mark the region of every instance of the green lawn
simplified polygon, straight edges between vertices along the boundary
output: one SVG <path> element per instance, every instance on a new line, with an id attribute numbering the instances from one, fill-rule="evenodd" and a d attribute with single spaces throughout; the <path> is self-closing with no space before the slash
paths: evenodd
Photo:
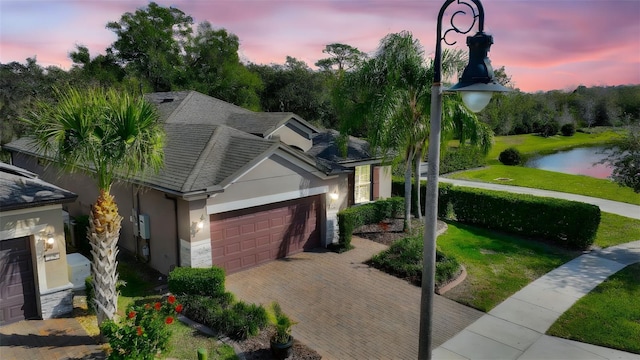
<path id="1" fill-rule="evenodd" d="M 602 212 L 600 225 L 599 226 L 594 243 L 594 245 L 603 248 L 634 241 L 640 240 L 640 220 L 632 219 L 614 214 Z"/>
<path id="2" fill-rule="evenodd" d="M 627 267 L 609 278 L 580 300 L 557 320 L 546 333 L 551 335 L 640 354 L 640 262 Z"/>
<path id="3" fill-rule="evenodd" d="M 500 153 L 507 148 L 514 147 L 524 154 L 542 154 L 551 153 L 576 147 L 601 145 L 610 143 L 621 136 L 621 131 L 611 130 L 605 130 L 588 134 L 579 132 L 569 137 L 558 135 L 545 138 L 536 134 L 528 134 L 504 136 L 499 136 L 495 137 L 495 142 L 490 152 L 487 157 L 491 163 L 499 163 L 497 159 Z"/>
<path id="4" fill-rule="evenodd" d="M 546 244 L 471 226 L 449 222 L 447 232 L 439 237 L 437 243 L 440 250 L 449 256 L 453 256 L 466 267 L 468 276 L 465 282 L 443 295 L 448 298 L 486 312 L 531 282 L 575 257 L 578 253 L 554 247 Z"/>
<path id="5" fill-rule="evenodd" d="M 581 175 L 573 175 L 556 172 L 518 166 L 492 165 L 486 168 L 455 173 L 448 175 L 449 178 L 527 187 L 564 192 L 606 199 L 640 205 L 640 194 L 634 193 L 631 188 L 621 186 L 607 179 L 598 179 Z"/>

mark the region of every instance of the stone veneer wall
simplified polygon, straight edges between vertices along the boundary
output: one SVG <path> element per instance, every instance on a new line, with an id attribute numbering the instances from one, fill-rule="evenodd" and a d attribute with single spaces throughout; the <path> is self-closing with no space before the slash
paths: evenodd
<path id="1" fill-rule="evenodd" d="M 40 300 L 41 303 L 42 319 L 49 319 L 63 316 L 73 312 L 73 293 L 72 284 L 70 283 L 69 285 L 49 290 L 45 293 L 41 293 Z"/>

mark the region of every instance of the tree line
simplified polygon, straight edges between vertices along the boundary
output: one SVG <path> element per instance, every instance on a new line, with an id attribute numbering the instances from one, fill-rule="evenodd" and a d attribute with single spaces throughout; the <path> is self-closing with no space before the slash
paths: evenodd
<path id="1" fill-rule="evenodd" d="M 424 60 L 411 64 L 426 67 L 415 72 L 427 88 L 406 86 L 407 96 L 429 97 L 428 62 L 418 44 L 411 44 L 403 50 L 391 45 L 413 40 L 410 33 L 389 34 L 383 39 L 377 52 L 370 55 L 346 44 L 327 44 L 323 51 L 327 57 L 315 63 L 316 69 L 293 57 L 286 56 L 284 64 L 268 64 L 242 63 L 239 54 L 239 37 L 225 30 L 214 28 L 207 20 L 195 25 L 192 17 L 173 7 L 164 7 L 152 2 L 145 7 L 123 14 L 119 20 L 107 23 L 106 28 L 114 32 L 117 39 L 101 54 L 92 56 L 86 46 L 79 44 L 68 54 L 73 63 L 69 70 L 38 65 L 36 58 L 28 58 L 25 63 L 15 62 L 0 65 L 0 145 L 24 135 L 26 128 L 20 120 L 31 111 L 36 99 L 54 99 L 54 89 L 68 86 L 113 88 L 131 93 L 144 93 L 162 91 L 195 90 L 251 110 L 272 112 L 281 111 L 293 112 L 321 128 L 336 128 L 352 135 L 368 138 L 378 145 L 390 140 L 375 137 L 383 134 L 374 120 L 381 113 L 373 107 L 390 105 L 374 101 L 383 97 L 376 89 L 395 89 L 408 84 L 374 83 L 385 76 L 400 81 L 405 74 L 393 73 L 394 50 L 411 51 Z M 636 125 L 640 123 L 640 86 L 588 87 L 581 86 L 572 91 L 556 91 L 525 93 L 518 90 L 502 66 L 495 70 L 498 80 L 515 91 L 497 95 L 483 112 L 466 118 L 485 124 L 474 129 L 487 129 L 498 135 L 530 133 L 555 133 L 563 124 L 573 124 L 577 127 Z M 404 145 L 404 149 L 421 157 L 426 145 L 410 139 L 415 146 Z M 451 63 L 459 67 L 465 60 L 465 51 L 450 51 Z M 424 108 L 407 110 L 415 119 L 428 114 Z M 453 137 L 466 136 L 470 139 L 480 133 L 458 131 Z M 445 69 L 454 81 L 457 69 Z M 460 112 L 452 119 L 461 122 L 465 114 Z M 379 78 L 367 78 L 367 72 Z M 475 138 L 480 143 L 486 143 L 485 139 Z"/>

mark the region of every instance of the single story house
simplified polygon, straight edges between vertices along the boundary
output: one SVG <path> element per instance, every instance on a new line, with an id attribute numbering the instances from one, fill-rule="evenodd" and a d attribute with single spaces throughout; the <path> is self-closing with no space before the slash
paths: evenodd
<path id="1" fill-rule="evenodd" d="M 75 202 L 77 195 L 39 179 L 36 174 L 17 167 L 0 162 L 0 326 L 26 319 L 52 318 L 73 312 L 73 290 L 68 275 L 62 205 Z"/>
<path id="2" fill-rule="evenodd" d="M 348 156 L 341 156 L 335 143 L 336 131 L 321 131 L 294 113 L 286 112 L 254 112 L 194 91 L 148 93 L 145 98 L 157 106 L 167 137 L 165 149 L 165 166 L 158 174 L 139 177 L 113 186 L 112 190 L 124 220 L 120 238 L 120 247 L 135 254 L 165 275 L 175 266 L 205 267 L 217 265 L 232 273 L 305 250 L 324 246 L 337 241 L 337 212 L 348 206 L 391 196 L 391 172 L 389 166 L 382 165 L 382 159 L 371 155 L 365 141 L 352 138 L 348 141 Z M 4 146 L 12 153 L 12 162 L 78 194 L 78 202 L 69 206 L 70 215 L 87 214 L 98 193 L 93 181 L 83 174 L 61 175 L 35 150 L 28 138 L 21 138 Z"/>

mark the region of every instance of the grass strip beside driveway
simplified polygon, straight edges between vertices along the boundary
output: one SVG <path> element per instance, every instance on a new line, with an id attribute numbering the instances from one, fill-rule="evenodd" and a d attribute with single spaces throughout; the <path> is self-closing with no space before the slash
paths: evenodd
<path id="1" fill-rule="evenodd" d="M 444 296 L 458 302 L 486 312 L 534 280 L 580 254 L 539 242 L 458 223 L 448 222 L 448 231 L 437 239 L 438 248 L 447 255 L 454 257 L 467 268 L 467 278 L 464 282 L 448 292 Z"/>
<path id="2" fill-rule="evenodd" d="M 640 354 L 640 262 L 626 267 L 606 280 L 585 296 L 579 300 L 552 325 L 546 334 Z"/>

